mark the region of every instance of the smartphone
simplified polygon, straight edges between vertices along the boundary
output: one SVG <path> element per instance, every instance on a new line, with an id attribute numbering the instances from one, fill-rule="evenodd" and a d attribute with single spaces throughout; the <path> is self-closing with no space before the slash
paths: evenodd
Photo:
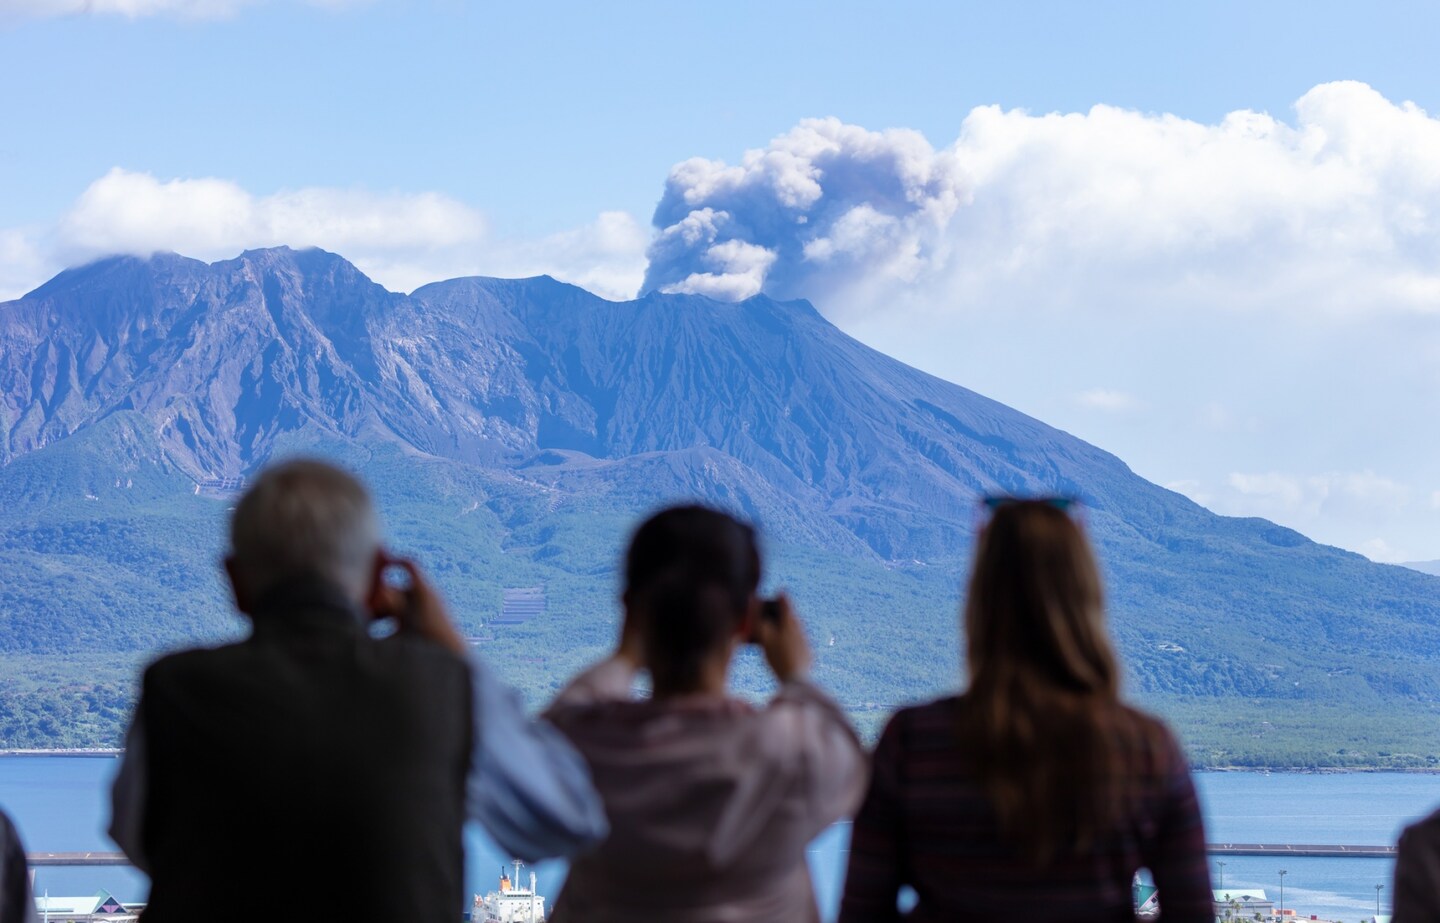
<path id="1" fill-rule="evenodd" d="M 381 581 L 385 587 L 405 593 L 412 589 L 412 580 L 409 571 L 402 565 L 398 559 L 386 552 L 382 552 L 383 558 L 380 576 Z"/>

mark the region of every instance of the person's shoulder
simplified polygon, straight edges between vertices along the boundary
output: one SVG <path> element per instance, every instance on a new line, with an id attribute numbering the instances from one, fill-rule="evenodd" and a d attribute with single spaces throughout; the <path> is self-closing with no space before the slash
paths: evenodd
<path id="1" fill-rule="evenodd" d="M 947 696 L 932 701 L 904 706 L 897 709 L 888 720 L 882 733 L 882 737 L 928 738 L 943 735 L 947 741 L 954 738 L 957 724 L 957 710 L 960 700 L 959 696 Z"/>
<path id="2" fill-rule="evenodd" d="M 955 694 L 926 702 L 901 707 L 892 715 L 891 723 L 901 723 L 907 726 L 920 727 L 942 724 L 948 727 L 953 727 L 961 698 Z"/>
<path id="3" fill-rule="evenodd" d="M 1403 831 L 1400 839 L 1402 846 L 1408 841 L 1413 842 L 1417 841 L 1436 846 L 1440 846 L 1440 809 L 1438 809 L 1428 816 L 1406 826 Z"/>
<path id="4" fill-rule="evenodd" d="M 238 641 L 216 645 L 193 647 L 167 653 L 150 662 L 143 671 L 143 678 L 146 685 L 156 682 L 179 680 L 192 676 L 212 676 L 218 670 L 223 671 L 224 667 L 243 649 L 244 641 Z"/>
<path id="5" fill-rule="evenodd" d="M 472 668 L 467 658 L 427 639 L 401 633 L 373 641 L 373 649 L 383 658 L 413 670 L 430 674 L 434 677 L 450 677 L 468 680 Z"/>
<path id="6" fill-rule="evenodd" d="M 1121 703 L 1117 716 L 1117 726 L 1112 729 L 1112 738 L 1130 753 L 1130 762 L 1138 772 L 1147 769 L 1157 775 L 1175 779 L 1189 771 L 1189 760 L 1178 737 L 1162 718 L 1129 704 Z"/>
<path id="7" fill-rule="evenodd" d="M 1154 742 L 1166 744 L 1177 744 L 1178 739 L 1165 720 L 1156 715 L 1127 703 L 1122 702 L 1118 708 L 1123 719 L 1133 727 L 1141 731 Z"/>

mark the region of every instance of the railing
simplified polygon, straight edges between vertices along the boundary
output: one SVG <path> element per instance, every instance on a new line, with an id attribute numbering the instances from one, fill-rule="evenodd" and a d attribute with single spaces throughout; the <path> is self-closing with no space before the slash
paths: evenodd
<path id="1" fill-rule="evenodd" d="M 27 864 L 33 867 L 84 866 L 128 866 L 132 863 L 122 852 L 96 852 L 47 852 L 27 854 Z"/>
<path id="2" fill-rule="evenodd" d="M 1347 857 L 1360 858 L 1393 858 L 1396 854 L 1396 846 L 1342 845 L 1281 844 L 1269 844 L 1209 843 L 1206 851 L 1212 855 L 1320 857 L 1329 858 Z"/>

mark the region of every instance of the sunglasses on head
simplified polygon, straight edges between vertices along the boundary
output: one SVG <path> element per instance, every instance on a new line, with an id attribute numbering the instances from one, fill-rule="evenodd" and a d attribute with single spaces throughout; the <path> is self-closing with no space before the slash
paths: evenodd
<path id="1" fill-rule="evenodd" d="M 1068 512 L 1079 506 L 1080 500 L 1076 497 L 1060 495 L 1021 496 L 1007 495 L 987 495 L 982 498 L 982 503 L 987 512 L 993 512 L 1001 508 L 1013 505 L 1031 503 L 1048 505 L 1064 512 Z"/>

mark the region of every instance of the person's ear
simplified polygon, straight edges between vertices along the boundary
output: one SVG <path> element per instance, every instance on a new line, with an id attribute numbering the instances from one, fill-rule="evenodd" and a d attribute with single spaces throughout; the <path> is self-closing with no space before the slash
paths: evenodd
<path id="1" fill-rule="evenodd" d="M 222 562 L 229 583 L 237 610 L 249 616 L 253 615 L 253 606 L 254 600 L 251 599 L 241 575 L 239 566 L 233 556 L 226 556 Z"/>

